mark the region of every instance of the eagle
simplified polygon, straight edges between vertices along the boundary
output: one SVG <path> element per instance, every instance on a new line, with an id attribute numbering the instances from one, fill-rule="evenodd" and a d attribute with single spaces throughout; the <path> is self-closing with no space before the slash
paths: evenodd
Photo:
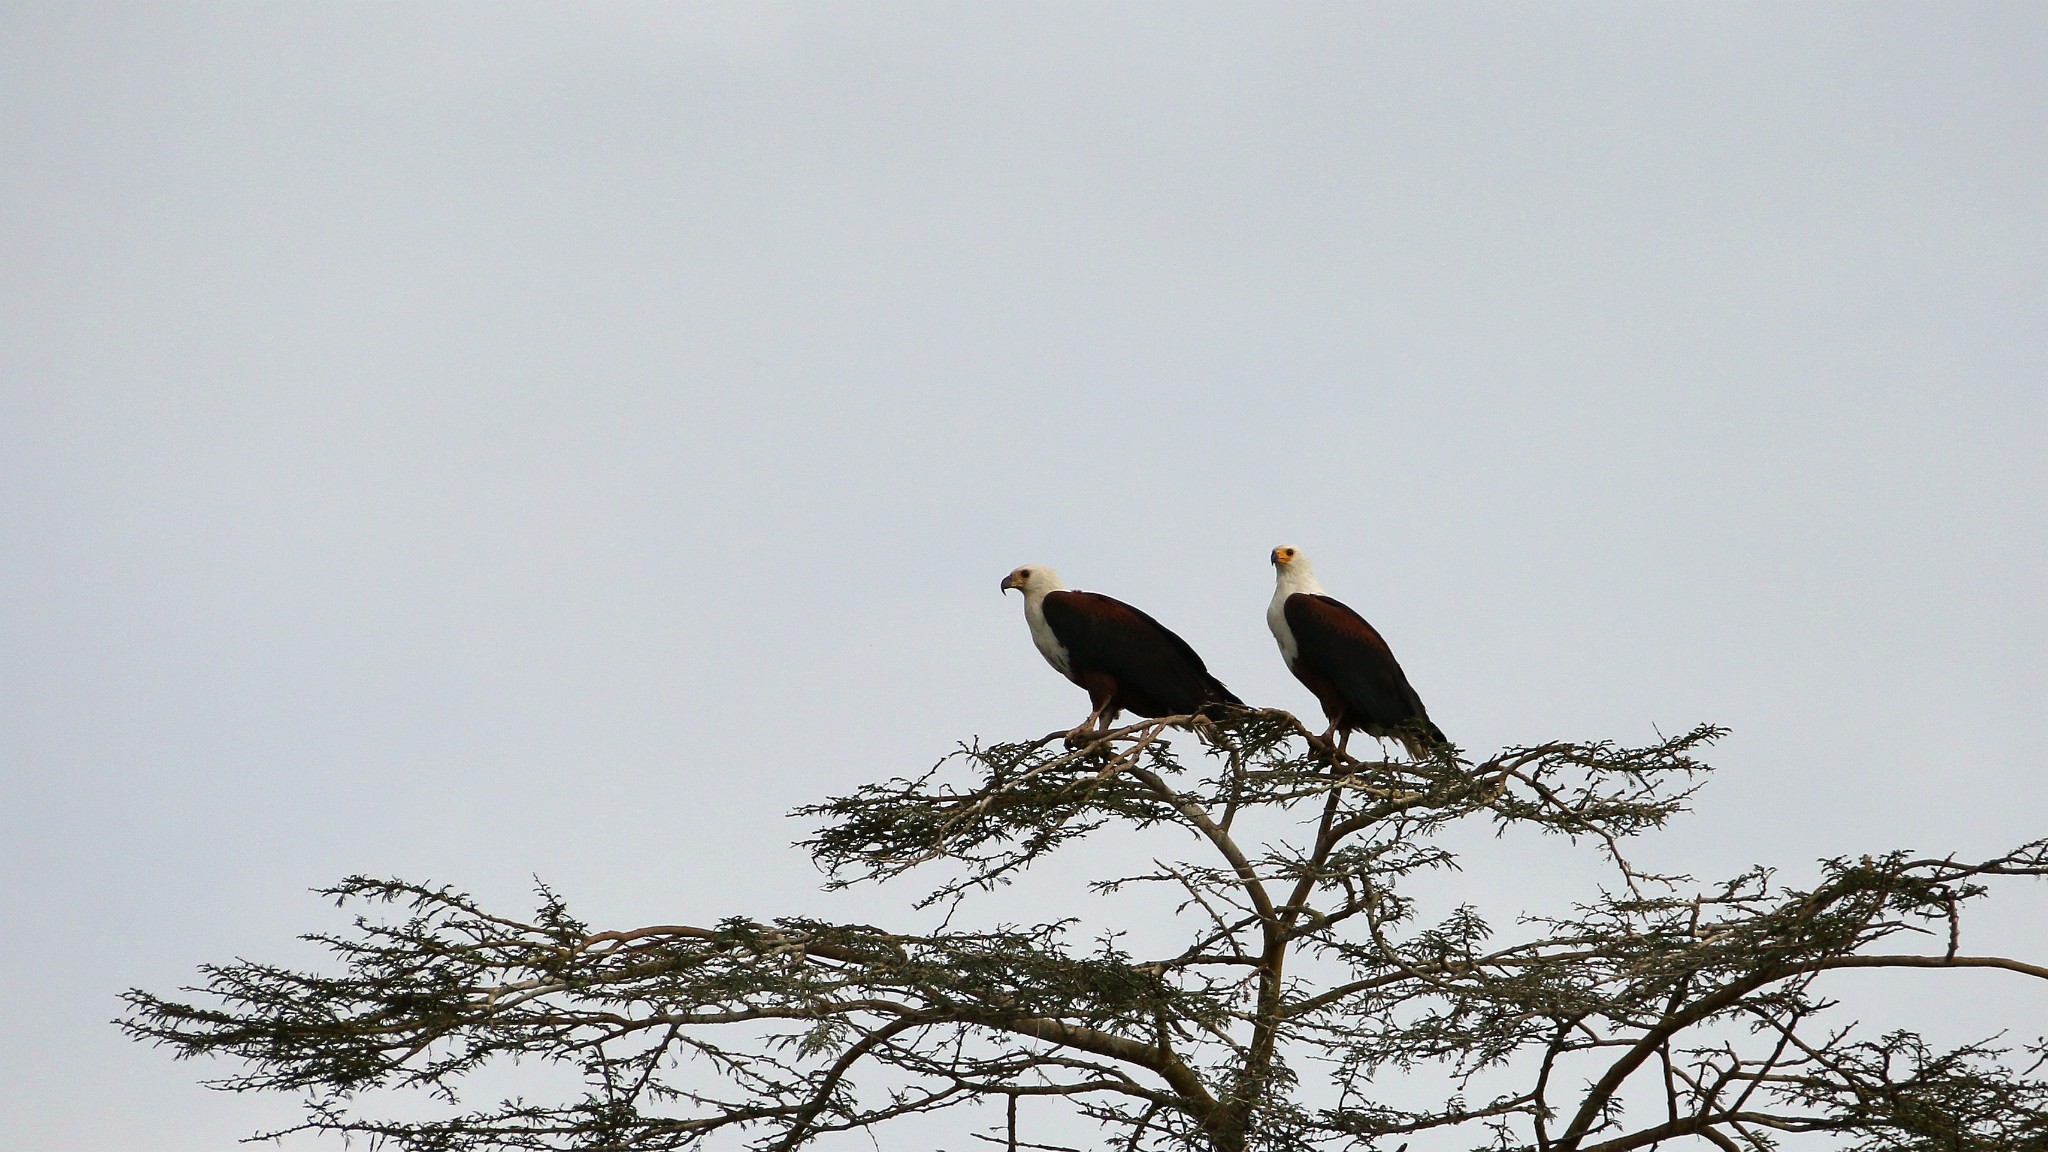
<path id="1" fill-rule="evenodd" d="M 1026 619 L 1035 646 L 1054 669 L 1090 694 L 1091 714 L 1067 735 L 1079 736 L 1093 729 L 1106 731 L 1119 712 L 1128 711 L 1147 718 L 1198 714 L 1216 719 L 1222 705 L 1243 705 L 1241 700 L 1209 673 L 1201 657 L 1180 637 L 1141 610 L 1106 595 L 1066 589 L 1052 568 L 1031 564 L 1013 570 L 1001 583 L 1002 591 L 1021 590 Z"/>
<path id="2" fill-rule="evenodd" d="M 1288 669 L 1317 697 L 1331 726 L 1323 739 L 1336 735 L 1340 753 L 1351 731 L 1362 731 L 1377 739 L 1396 739 L 1418 760 L 1445 737 L 1432 721 L 1382 636 L 1353 609 L 1325 594 L 1306 557 L 1294 547 L 1275 547 L 1269 557 L 1276 570 L 1276 587 L 1266 617 Z"/>

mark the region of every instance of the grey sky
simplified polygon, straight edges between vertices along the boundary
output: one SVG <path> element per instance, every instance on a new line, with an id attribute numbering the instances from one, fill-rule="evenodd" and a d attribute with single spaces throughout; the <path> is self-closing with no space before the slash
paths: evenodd
<path id="1" fill-rule="evenodd" d="M 996 581 L 1023 561 L 1139 604 L 1184 634 L 1246 699 L 1313 711 L 1263 630 L 1270 546 L 1289 542 L 1389 637 L 1440 724 L 1467 748 L 1730 724 L 1721 777 L 1660 853 L 1702 874 L 1894 847 L 1984 852 L 2048 832 L 2048 596 L 2048 10 L 2037 5 L 1105 6 L 64 5 L 0 6 L 0 983 L 0 1129 L 22 1148 L 211 1150 L 289 1113 L 288 1103 L 222 1097 L 106 1025 L 124 986 L 175 987 L 202 961 L 306 954 L 290 937 L 334 922 L 304 890 L 354 871 L 443 880 L 519 908 L 536 873 L 605 924 L 799 911 L 898 920 L 899 892 L 822 896 L 783 811 L 986 735 L 1037 733 L 1079 720 L 1086 700 L 1042 665 Z M 1929 1009 L 1950 1019 L 2048 1029 L 2048 997 L 1991 976 Z M 2048 953 L 2048 890 L 2016 888 L 1985 945 Z"/>

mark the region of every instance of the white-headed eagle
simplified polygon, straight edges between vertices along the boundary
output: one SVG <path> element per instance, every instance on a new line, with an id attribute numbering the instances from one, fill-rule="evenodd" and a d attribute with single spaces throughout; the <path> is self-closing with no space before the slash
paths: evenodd
<path id="1" fill-rule="evenodd" d="M 1289 670 L 1317 697 L 1331 726 L 1324 739 L 1338 734 L 1340 750 L 1352 730 L 1362 731 L 1377 739 L 1396 739 L 1417 759 L 1426 755 L 1431 744 L 1445 741 L 1381 635 L 1354 610 L 1325 594 L 1306 558 L 1294 547 L 1276 547 L 1269 556 L 1276 569 L 1276 588 L 1266 616 Z"/>
<path id="2" fill-rule="evenodd" d="M 1002 591 L 1022 590 L 1027 623 L 1035 646 L 1053 668 L 1089 693 L 1092 711 L 1070 734 L 1078 736 L 1098 725 L 1105 731 L 1121 710 L 1149 717 L 1199 714 L 1215 717 L 1218 704 L 1241 705 L 1241 701 L 1211 674 L 1198 654 L 1181 638 L 1141 610 L 1102 594 L 1066 589 L 1053 569 L 1035 564 L 1014 569 L 1001 583 Z"/>

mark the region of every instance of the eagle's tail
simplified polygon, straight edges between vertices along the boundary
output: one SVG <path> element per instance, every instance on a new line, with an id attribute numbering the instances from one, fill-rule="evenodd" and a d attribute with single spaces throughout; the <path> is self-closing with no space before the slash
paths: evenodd
<path id="1" fill-rule="evenodd" d="M 1431 721 L 1425 717 L 1405 723 L 1394 733 L 1412 759 L 1419 760 L 1430 758 L 1438 747 L 1448 742 L 1441 730 Z"/>
<path id="2" fill-rule="evenodd" d="M 1211 675 L 1205 695 L 1207 699 L 1198 710 L 1198 714 L 1213 720 L 1220 720 L 1225 716 L 1230 707 L 1244 707 L 1244 702 Z"/>

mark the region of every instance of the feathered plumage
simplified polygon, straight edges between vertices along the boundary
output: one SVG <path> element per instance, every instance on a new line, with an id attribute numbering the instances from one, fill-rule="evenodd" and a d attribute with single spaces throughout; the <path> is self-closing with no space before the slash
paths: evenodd
<path id="1" fill-rule="evenodd" d="M 1304 556 L 1296 549 L 1280 546 L 1270 554 L 1276 570 L 1276 589 L 1266 617 L 1289 670 L 1319 699 L 1331 727 L 1326 735 L 1346 740 L 1350 731 L 1362 731 L 1375 738 L 1399 740 L 1411 756 L 1419 758 L 1444 739 L 1381 635 L 1355 611 L 1325 593 Z"/>
<path id="2" fill-rule="evenodd" d="M 1089 693 L 1092 713 L 1072 731 L 1077 735 L 1098 724 L 1105 730 L 1121 710 L 1149 717 L 1197 714 L 1215 716 L 1218 706 L 1242 702 L 1208 671 L 1202 659 L 1183 639 L 1139 609 L 1102 594 L 1066 589 L 1052 569 L 1032 564 L 1015 570 L 1000 585 L 1004 591 L 1016 589 L 1024 594 L 1026 620 L 1036 647 L 1053 668 Z"/>

